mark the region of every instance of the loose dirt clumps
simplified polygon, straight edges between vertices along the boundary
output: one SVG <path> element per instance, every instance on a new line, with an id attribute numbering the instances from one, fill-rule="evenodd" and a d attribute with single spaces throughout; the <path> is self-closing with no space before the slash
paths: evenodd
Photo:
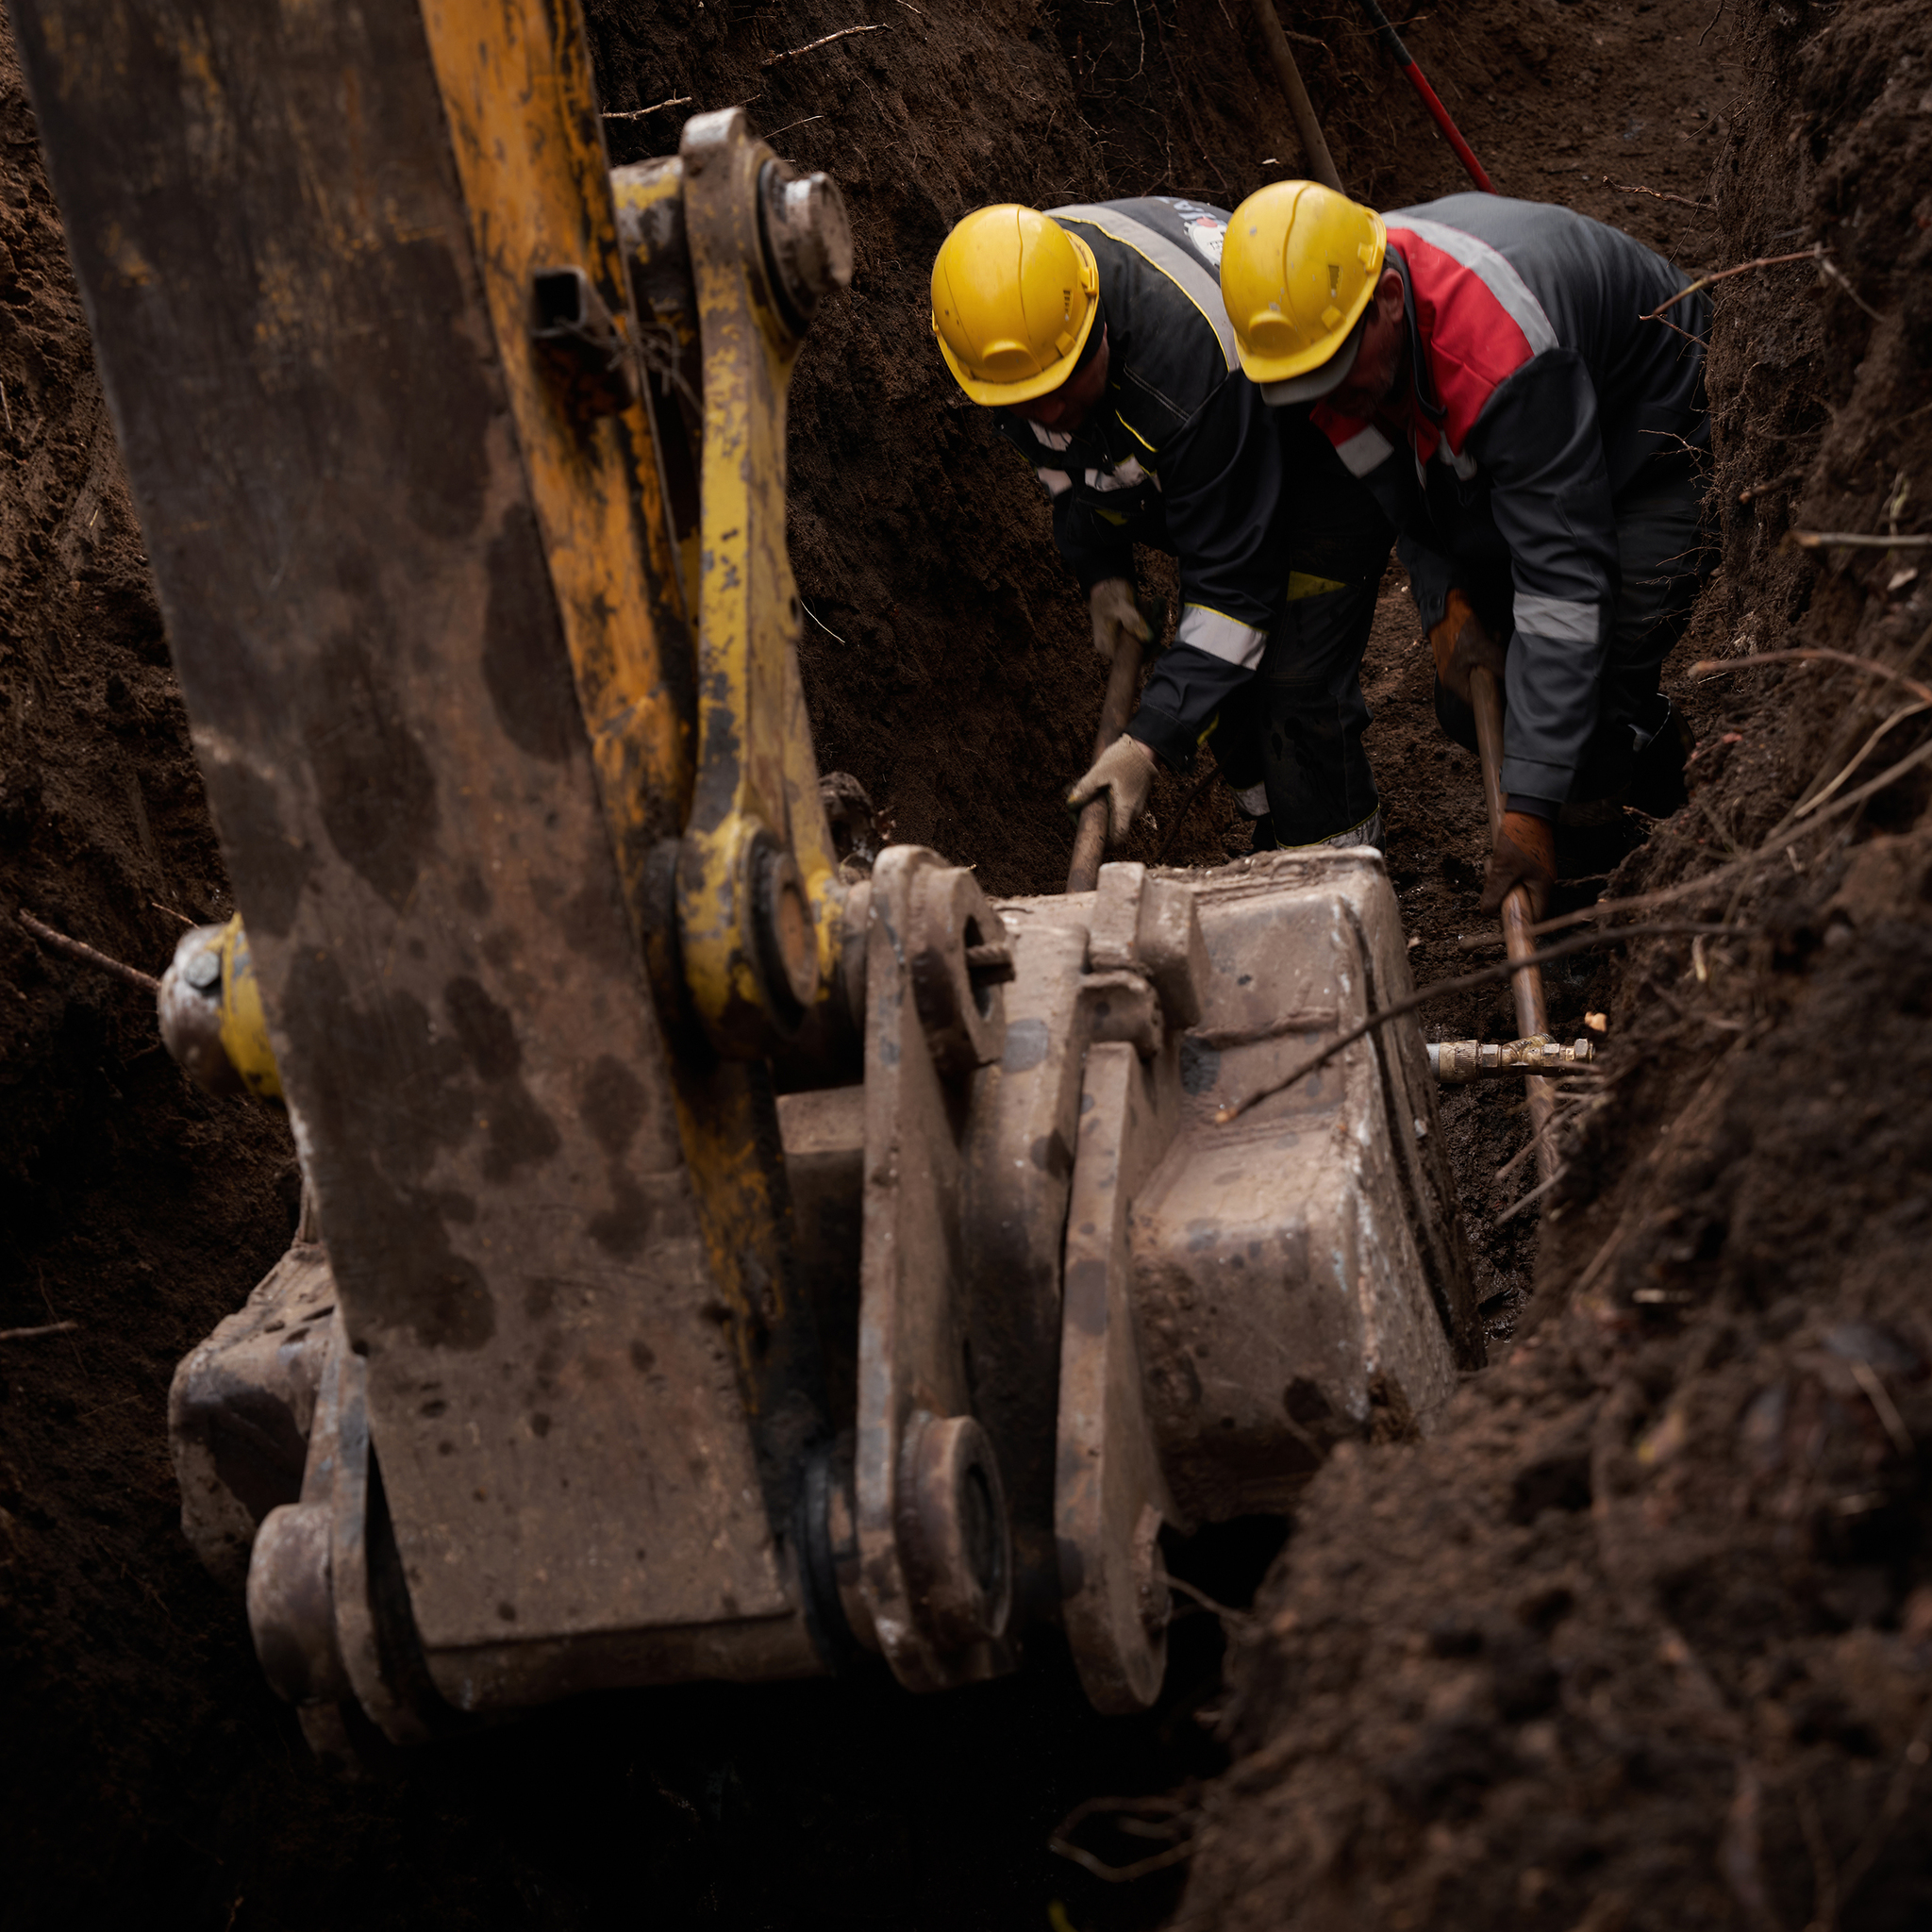
<path id="1" fill-rule="evenodd" d="M 1612 1019 L 1607 1080 L 1544 1223 L 1524 1341 L 1464 1394 L 1444 1435 L 1420 1449 L 1345 1455 L 1316 1483 L 1233 1670 L 1235 1769 L 1211 1793 L 1182 1924 L 1221 1926 L 1907 1926 L 1931 1911 L 1932 1568 L 1925 1541 L 1932 1348 L 1926 1292 L 1932 1147 L 1922 1099 L 1932 1069 L 1932 856 L 1925 766 L 1882 782 L 1925 738 L 1908 688 L 1827 665 L 1745 667 L 1688 695 L 1700 738 L 1692 804 L 1620 866 L 1610 894 L 1660 891 L 1734 867 L 1677 910 L 1737 923 L 1740 940 L 1641 943 L 1598 985 Z M 1727 260 L 1825 246 L 1838 275 L 1787 265 L 1721 285 L 1711 367 L 1725 566 L 1685 657 L 1819 644 L 1921 669 L 1932 628 L 1921 553 L 1831 552 L 1822 564 L 1778 545 L 1787 529 L 1923 528 L 1932 464 L 1927 226 L 1932 226 L 1932 36 L 1922 9 L 1855 2 L 1833 10 L 1749 6 L 1738 21 L 1752 81 L 1713 178 Z"/>
<path id="2" fill-rule="evenodd" d="M 0 63 L 0 1327 L 78 1320 L 78 1331 L 0 1346 L 0 1623 L 9 1925 L 156 1920 L 216 1926 L 889 1926 L 899 1932 L 1272 1924 L 1411 1928 L 1903 1925 L 1924 1921 L 1931 1617 L 1921 1445 L 1932 1438 L 1932 1327 L 1922 1311 L 1928 1203 L 1925 767 L 1834 817 L 1787 815 L 1893 720 L 1836 796 L 1853 793 L 1922 741 L 1892 684 L 1822 666 L 1750 668 L 1692 687 L 1690 659 L 1820 642 L 1910 667 L 1932 628 L 1932 560 L 1779 548 L 1787 528 L 1923 530 L 1932 477 L 1932 39 L 1920 8 L 1873 0 L 1449 0 L 1403 30 L 1504 192 L 1571 202 L 1702 271 L 1825 242 L 1839 277 L 1795 263 L 1720 284 L 1711 373 L 1724 562 L 1671 679 L 1699 739 L 1693 804 L 1666 826 L 1616 823 L 1565 835 L 1574 902 L 1687 885 L 1739 852 L 1791 847 L 1679 909 L 1749 929 L 1740 941 L 1642 942 L 1552 971 L 1554 1024 L 1610 1014 L 1606 1084 L 1578 1109 L 1563 1184 L 1512 1220 L 1524 1124 L 1507 1091 L 1467 1090 L 1444 1107 L 1498 1360 L 1432 1443 L 1345 1451 L 1311 1491 L 1221 1688 L 1215 1618 L 1187 1618 L 1162 1708 L 1132 1724 L 1088 1715 L 1049 1637 L 1018 1678 L 958 1699 L 910 1700 L 880 1682 L 645 1692 L 553 1710 L 351 1788 L 324 1782 L 256 1668 L 240 1607 L 205 1578 L 180 1538 L 163 1421 L 169 1373 L 281 1252 L 295 1206 L 290 1144 L 275 1116 L 195 1094 L 159 1048 L 142 995 L 41 951 L 9 917 L 19 908 L 154 972 L 182 926 L 232 909 L 11 50 Z M 784 152 L 844 184 L 858 242 L 856 287 L 820 321 L 792 390 L 791 539 L 808 620 L 803 664 L 822 761 L 862 777 L 897 834 L 973 863 L 995 893 L 1057 889 L 1072 840 L 1058 794 L 1083 766 L 1101 691 L 1080 598 L 1052 555 L 1044 503 L 931 351 L 925 276 L 945 228 L 978 202 L 1174 192 L 1229 206 L 1300 158 L 1246 0 L 887 1 L 874 31 L 769 67 L 772 57 L 866 20 L 815 1 L 596 0 L 586 10 L 607 108 L 677 108 L 608 124 L 614 162 L 666 150 L 686 112 L 740 102 Z M 1407 592 L 1391 572 L 1367 667 L 1391 866 L 1423 982 L 1464 970 L 1485 842 L 1474 759 L 1440 739 Z M 1459 171 L 1353 12 L 1281 7 L 1345 181 L 1386 207 L 1458 190 Z M 1202 1820 L 1191 1863 L 1116 1887 L 1051 1855 L 1048 1833 L 1082 1799 L 1175 1790 Z M 1246 840 L 1219 787 L 1175 829 L 1183 782 L 1164 775 L 1130 856 L 1211 864 Z M 1246 1525 L 1191 1559 L 1206 1595 L 1241 1602 L 1282 1530 Z M 1513 1032 L 1500 990 L 1427 1012 L 1440 1035 Z"/>

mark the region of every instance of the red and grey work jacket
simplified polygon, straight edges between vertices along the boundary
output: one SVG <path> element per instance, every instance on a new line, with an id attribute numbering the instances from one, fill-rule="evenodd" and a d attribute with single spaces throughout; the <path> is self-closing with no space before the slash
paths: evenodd
<path id="1" fill-rule="evenodd" d="M 1071 437 L 1005 410 L 994 412 L 998 428 L 1029 460 L 1052 501 L 1056 544 L 1086 591 L 1105 578 L 1134 578 L 1136 541 L 1177 557 L 1182 608 L 1173 647 L 1157 658 L 1129 732 L 1183 768 L 1224 699 L 1248 682 L 1259 659 L 1287 581 L 1281 429 L 1241 367 L 1217 282 L 1226 212 L 1187 200 L 1152 197 L 1054 208 L 1051 216 L 1093 249 L 1099 276 L 1101 320 L 1108 330 L 1109 370 L 1105 394 Z"/>
<path id="2" fill-rule="evenodd" d="M 1513 579 L 1514 630 L 1507 659 L 1504 790 L 1562 802 L 1597 720 L 1597 695 L 1620 585 L 1614 501 L 1648 464 L 1694 460 L 1709 442 L 1702 368 L 1710 311 L 1700 294 L 1671 309 L 1675 327 L 1641 318 L 1678 292 L 1688 279 L 1660 257 L 1620 231 L 1562 208 L 1470 192 L 1388 214 L 1388 261 L 1404 278 L 1410 371 L 1373 424 L 1349 419 L 1320 404 L 1311 417 L 1394 522 L 1425 625 L 1439 620 L 1451 587 L 1507 566 Z"/>

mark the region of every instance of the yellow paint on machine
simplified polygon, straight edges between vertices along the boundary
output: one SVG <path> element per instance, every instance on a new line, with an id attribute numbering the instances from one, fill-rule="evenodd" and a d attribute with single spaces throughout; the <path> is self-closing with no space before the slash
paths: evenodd
<path id="1" fill-rule="evenodd" d="M 721 1051 L 770 1051 L 770 1015 L 754 963 L 754 871 L 758 841 L 767 833 L 795 858 L 814 925 L 818 1000 L 828 993 L 839 932 L 836 864 L 825 826 L 795 659 L 800 611 L 786 544 L 786 400 L 800 341 L 774 302 L 758 263 L 758 181 L 772 151 L 742 132 L 741 115 L 703 116 L 688 127 L 683 150 L 685 209 L 705 364 L 699 643 L 700 764 L 678 882 L 686 976 L 698 1010 Z"/>
<path id="2" fill-rule="evenodd" d="M 222 973 L 220 1041 L 228 1059 L 249 1091 L 259 1099 L 284 1100 L 278 1069 L 269 1037 L 261 994 L 241 915 L 236 914 L 224 926 L 218 945 Z"/>
<path id="3" fill-rule="evenodd" d="M 676 835 L 689 804 L 693 766 L 692 728 L 668 665 L 685 647 L 677 571 L 644 404 L 638 399 L 618 414 L 582 422 L 570 415 L 531 342 L 533 274 L 570 264 L 584 270 L 622 330 L 627 331 L 627 302 L 594 89 L 576 8 L 548 8 L 538 0 L 431 0 L 423 10 L 508 389 L 620 868 L 635 911 L 644 858 L 656 841 Z"/>

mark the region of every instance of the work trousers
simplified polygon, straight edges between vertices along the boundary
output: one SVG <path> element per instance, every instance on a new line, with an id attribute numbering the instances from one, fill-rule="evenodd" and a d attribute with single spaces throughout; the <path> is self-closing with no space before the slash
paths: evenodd
<path id="1" fill-rule="evenodd" d="M 1621 581 L 1608 645 L 1599 681 L 1597 721 L 1565 802 L 1582 804 L 1611 797 L 1628 786 L 1641 756 L 1671 718 L 1671 705 L 1660 690 L 1661 668 L 1687 627 L 1696 597 L 1717 558 L 1704 524 L 1703 504 L 1708 479 L 1702 463 L 1685 457 L 1648 462 L 1614 501 Z M 1500 560 L 1458 561 L 1460 588 L 1493 636 L 1507 639 L 1513 631 L 1513 588 L 1507 554 Z M 1446 735 L 1472 751 L 1478 749 L 1474 711 L 1438 680 L 1435 687 L 1436 714 Z"/>
<path id="2" fill-rule="evenodd" d="M 1323 843 L 1379 842 L 1379 798 L 1362 738 L 1373 718 L 1360 686 L 1360 671 L 1394 531 L 1366 491 L 1336 464 L 1333 475 L 1319 474 L 1298 495 L 1289 593 L 1252 681 L 1224 710 L 1213 743 L 1224 776 L 1259 824 L 1257 842 L 1290 848 Z"/>

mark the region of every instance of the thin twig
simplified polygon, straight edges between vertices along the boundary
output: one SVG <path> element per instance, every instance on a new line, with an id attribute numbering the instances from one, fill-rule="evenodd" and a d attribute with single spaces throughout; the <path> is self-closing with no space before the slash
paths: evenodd
<path id="1" fill-rule="evenodd" d="M 1086 1818 L 1097 1814 L 1123 1814 L 1166 1818 L 1175 1829 L 1199 1816 L 1191 1798 L 1159 1797 L 1128 1799 L 1102 1797 L 1086 1800 L 1068 1814 L 1048 1839 L 1048 1849 L 1108 1883 L 1129 1882 L 1189 1858 L 1195 1848 L 1191 1838 L 1160 1854 L 1124 1867 L 1109 1866 L 1072 1841 L 1070 1835 Z"/>
<path id="2" fill-rule="evenodd" d="M 65 1320 L 47 1324 L 0 1330 L 0 1342 L 19 1341 L 77 1330 L 81 1325 L 77 1321 Z"/>
<path id="3" fill-rule="evenodd" d="M 1827 255 L 1820 255 L 1820 266 L 1824 275 L 1839 285 L 1863 312 L 1875 322 L 1883 320 L 1878 312 L 1857 293 L 1849 280 Z"/>
<path id="4" fill-rule="evenodd" d="M 1718 212 L 1712 205 L 1700 202 L 1671 192 L 1657 191 L 1639 184 L 1615 184 L 1608 175 L 1600 177 L 1604 184 L 1613 186 L 1621 192 L 1635 192 L 1663 201 L 1674 203 L 1704 212 Z"/>
<path id="5" fill-rule="evenodd" d="M 694 96 L 673 97 L 648 107 L 633 110 L 603 113 L 602 119 L 606 121 L 619 121 L 625 122 L 639 120 L 665 109 L 692 104 Z"/>
<path id="6" fill-rule="evenodd" d="M 1901 1456 L 1910 1457 L 1916 1453 L 1914 1441 L 1888 1391 L 1874 1371 L 1865 1361 L 1854 1359 L 1851 1363 L 1851 1371 Z"/>
<path id="7" fill-rule="evenodd" d="M 1555 1173 L 1533 1189 L 1520 1197 L 1491 1224 L 1498 1229 L 1525 1208 L 1544 1196 L 1567 1175 L 1567 1166 L 1559 1164 Z"/>
<path id="8" fill-rule="evenodd" d="M 1813 532 L 1792 529 L 1786 532 L 1783 541 L 1796 547 L 1810 550 L 1833 548 L 1865 548 L 1882 550 L 1925 548 L 1932 545 L 1932 534 L 1881 536 L 1874 534 Z"/>
<path id="9" fill-rule="evenodd" d="M 1218 1602 L 1191 1584 L 1170 1574 L 1165 1578 L 1169 1589 L 1189 1598 L 1202 1607 L 1212 1613 L 1225 1624 L 1238 1628 L 1253 1624 L 1253 1614 L 1229 1607 Z"/>
<path id="10" fill-rule="evenodd" d="M 1795 661 L 1826 661 L 1837 662 L 1903 685 L 1924 704 L 1932 705 L 1932 688 L 1875 659 L 1825 647 L 1797 647 L 1784 650 L 1756 653 L 1736 658 L 1720 660 L 1699 660 L 1690 668 L 1689 676 L 1706 677 L 1751 665 Z M 1932 538 L 1919 541 L 1932 542 Z"/>
<path id="11" fill-rule="evenodd" d="M 891 24 L 859 25 L 839 30 L 798 47 L 776 54 L 760 63 L 761 70 L 767 70 L 848 37 L 889 29 Z"/>
<path id="12" fill-rule="evenodd" d="M 824 113 L 808 115 L 761 137 L 768 142 L 774 141 L 780 136 L 804 125 L 824 119 Z"/>
<path id="13" fill-rule="evenodd" d="M 87 944 L 57 931 L 23 909 L 16 914 L 21 925 L 45 946 L 117 977 L 149 993 L 158 993 L 160 986 L 158 979 Z"/>
<path id="14" fill-rule="evenodd" d="M 1911 717 L 1924 714 L 1932 706 L 1920 702 L 1901 707 L 1883 721 L 1835 777 L 1818 792 L 1796 808 L 1791 815 L 1793 819 L 1800 819 L 1824 807 L 1834 793 L 1853 774 L 1893 726 Z"/>
<path id="15" fill-rule="evenodd" d="M 10 413 L 10 406 L 7 399 L 4 382 L 0 382 L 0 411 L 4 411 L 7 431 L 9 437 L 14 433 Z"/>
<path id="16" fill-rule="evenodd" d="M 1714 29 L 1724 12 L 1726 0 L 1719 0 L 1718 7 L 1699 37 L 1697 44 L 1701 47 L 1710 31 Z"/>
<path id="17" fill-rule="evenodd" d="M 1820 260 L 1826 252 L 1822 242 L 1808 249 L 1777 257 L 1760 258 L 1708 275 L 1692 282 L 1654 310 L 1640 316 L 1641 321 L 1662 320 L 1667 310 L 1694 293 L 1729 277 L 1767 267 L 1804 260 Z"/>
<path id="18" fill-rule="evenodd" d="M 823 631 L 835 641 L 844 645 L 846 641 L 829 628 L 810 609 L 808 604 L 801 597 L 799 601 L 801 610 Z"/>
<path id="19" fill-rule="evenodd" d="M 1413 994 L 1381 1009 L 1337 1038 L 1289 1074 L 1266 1085 L 1235 1103 L 1222 1106 L 1213 1116 L 1216 1124 L 1227 1124 L 1257 1103 L 1291 1086 L 1372 1032 L 1440 996 L 1470 991 L 1506 979 L 1527 967 L 1540 967 L 1556 959 L 1630 938 L 1689 933 L 1745 936 L 1747 928 L 1716 923 L 1664 922 L 1635 924 L 1580 936 L 1538 952 L 1526 960 L 1505 961 L 1431 984 Z"/>
<path id="20" fill-rule="evenodd" d="M 1874 1863 L 1907 1808 L 1918 1773 L 1932 1756 L 1932 1700 L 1928 1705 L 1894 1772 L 1884 1804 L 1840 1876 L 1837 1905 L 1842 1913 Z"/>

